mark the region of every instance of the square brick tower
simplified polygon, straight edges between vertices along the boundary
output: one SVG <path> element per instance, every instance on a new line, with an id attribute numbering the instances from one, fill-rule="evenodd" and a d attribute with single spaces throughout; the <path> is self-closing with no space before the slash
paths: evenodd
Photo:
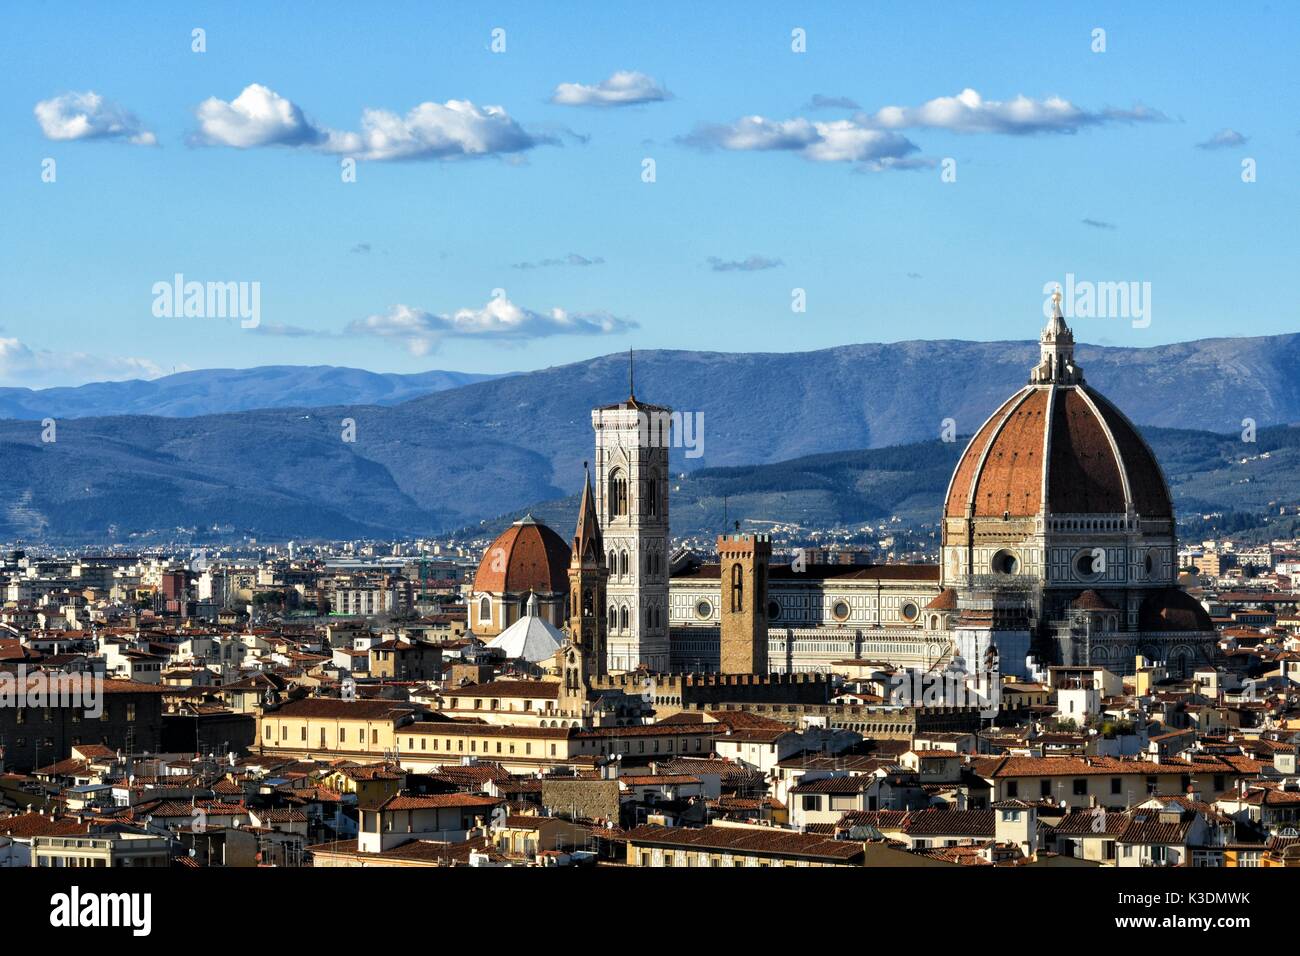
<path id="1" fill-rule="evenodd" d="M 735 533 L 717 537 L 720 568 L 720 592 L 721 614 L 720 649 L 721 672 L 725 674 L 768 674 L 768 578 L 772 549 L 770 536 Z"/>

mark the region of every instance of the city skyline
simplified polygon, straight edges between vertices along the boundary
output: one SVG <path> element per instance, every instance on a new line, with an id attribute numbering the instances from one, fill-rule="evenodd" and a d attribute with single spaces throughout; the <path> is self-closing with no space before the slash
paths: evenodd
<path id="1" fill-rule="evenodd" d="M 792 889 L 797 915 L 867 934 L 867 947 L 941 927 L 953 946 L 1043 920 L 1100 946 L 1096 930 L 1194 929 L 1202 947 L 1287 922 L 1285 869 L 1300 869 L 1300 321 L 1288 280 L 1294 270 L 1300 19 L 1289 5 L 956 4 L 392 3 L 81 3 L 6 9 L 0 36 L 4 248 L 0 264 L 0 829 L 11 929 L 183 945 L 202 934 L 283 946 L 327 932 L 328 945 L 424 946 L 430 931 L 507 927 L 504 938 L 608 943 L 608 929 L 568 930 L 604 901 L 618 923 L 694 929 L 663 904 L 656 877 L 703 889 L 704 921 L 770 945 L 776 912 L 720 916 L 712 889 Z M 591 893 L 510 893 L 496 869 L 524 881 Z"/>

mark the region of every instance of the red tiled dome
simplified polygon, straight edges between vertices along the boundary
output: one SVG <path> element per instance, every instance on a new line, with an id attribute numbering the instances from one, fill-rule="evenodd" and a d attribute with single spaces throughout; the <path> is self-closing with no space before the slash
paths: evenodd
<path id="1" fill-rule="evenodd" d="M 1086 385 L 1033 384 L 1016 393 L 978 430 L 954 472 L 945 506 L 947 517 L 965 517 L 968 508 L 974 517 L 1027 517 L 1041 514 L 1124 514 L 1130 504 L 1140 517 L 1172 517 L 1173 511 L 1164 478 L 1152 453 L 1133 425 L 1108 400 Z"/>
<path id="2" fill-rule="evenodd" d="M 1194 598 L 1178 588 L 1168 588 L 1150 594 L 1143 601 L 1139 609 L 1139 628 L 1145 631 L 1195 631 L 1206 632 L 1215 630 L 1212 620 L 1202 605 Z"/>
<path id="3" fill-rule="evenodd" d="M 1118 609 L 1093 589 L 1086 589 L 1071 603 L 1073 608 L 1089 611 L 1112 611 Z"/>
<path id="4" fill-rule="evenodd" d="M 535 591 L 540 594 L 564 592 L 568 586 L 567 570 L 570 562 L 570 547 L 559 534 L 534 519 L 530 515 L 514 523 L 487 547 L 474 578 L 474 591 L 494 593 Z"/>
<path id="5" fill-rule="evenodd" d="M 944 589 L 929 602 L 926 606 L 926 610 L 955 610 L 958 606 L 958 595 L 956 589 L 949 587 Z"/>

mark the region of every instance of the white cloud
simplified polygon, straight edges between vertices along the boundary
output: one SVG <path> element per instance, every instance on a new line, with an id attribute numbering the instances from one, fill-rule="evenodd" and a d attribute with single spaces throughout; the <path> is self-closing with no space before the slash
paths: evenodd
<path id="1" fill-rule="evenodd" d="M 52 385 L 80 384 L 89 381 L 140 379 L 153 379 L 165 374 L 163 369 L 148 359 L 129 357 L 119 357 L 79 352 L 33 349 L 18 339 L 10 337 L 0 337 L 0 374 L 6 381 L 17 380 L 28 386 L 41 387 Z"/>
<path id="2" fill-rule="evenodd" d="M 128 110 L 92 91 L 65 93 L 37 103 L 33 111 L 46 139 L 58 141 L 89 140 L 99 139 L 123 141 L 138 145 L 157 145 L 156 135 L 145 128 L 140 120 Z"/>
<path id="3" fill-rule="evenodd" d="M 872 114 L 859 111 L 848 119 L 827 122 L 798 117 L 780 121 L 753 114 L 729 124 L 702 124 L 678 142 L 703 148 L 714 147 L 739 151 L 790 151 L 817 162 L 851 162 L 868 171 L 927 168 L 936 165 L 933 160 L 911 155 L 919 148 L 898 131 L 909 129 L 933 129 L 964 133 L 1028 134 L 1045 132 L 1074 133 L 1085 127 L 1115 123 L 1158 122 L 1168 119 L 1163 113 L 1140 106 L 1128 110 L 1110 109 L 1087 111 L 1058 96 L 1037 100 L 1020 95 L 1009 101 L 984 100 L 977 91 L 967 88 L 956 96 L 935 98 L 917 107 L 888 106 Z M 845 107 L 853 101 L 842 98 L 815 96 L 807 108 Z"/>
<path id="4" fill-rule="evenodd" d="M 212 145 L 223 145 L 241 149 L 274 145 L 297 146 L 318 146 L 330 140 L 331 132 L 312 124 L 299 106 L 265 86 L 255 83 L 248 86 L 230 103 L 212 96 L 198 105 L 196 113 L 199 124 L 198 141 Z"/>
<path id="5" fill-rule="evenodd" d="M 896 130 L 911 128 L 938 129 L 966 133 L 1026 134 L 1044 132 L 1073 133 L 1084 127 L 1121 122 L 1158 122 L 1167 119 L 1161 112 L 1138 106 L 1128 110 L 1108 109 L 1089 112 L 1060 97 L 1037 100 L 1021 95 L 1006 101 L 986 100 L 975 90 L 968 88 L 955 96 L 939 97 L 915 107 L 887 106 L 873 115 L 861 114 L 854 119 L 861 125 L 875 129 Z"/>
<path id="6" fill-rule="evenodd" d="M 443 104 L 428 102 L 419 104 L 402 117 L 386 110 L 370 109 L 363 112 L 361 134 L 352 134 L 334 150 L 367 159 L 384 160 L 467 157 L 517 153 L 544 143 L 555 143 L 554 138 L 530 135 L 500 106 L 479 107 L 469 101 L 450 100 Z"/>
<path id="7" fill-rule="evenodd" d="M 901 134 L 866 128 L 854 120 L 816 121 L 800 117 L 787 120 L 774 120 L 756 115 L 742 118 L 733 123 L 701 126 L 681 141 L 702 148 L 716 147 L 736 151 L 791 151 L 817 162 L 853 162 L 876 165 L 899 159 L 919 150 L 917 146 Z"/>
<path id="8" fill-rule="evenodd" d="M 571 313 L 559 308 L 538 312 L 520 307 L 504 296 L 491 298 L 481 309 L 465 308 L 450 314 L 436 314 L 401 304 L 392 307 L 388 312 L 353 321 L 347 328 L 347 333 L 394 339 L 402 343 L 413 355 L 423 355 L 435 350 L 442 339 L 456 337 L 520 341 L 557 335 L 594 335 L 613 334 L 637 327 L 636 323 L 603 313 Z"/>
<path id="9" fill-rule="evenodd" d="M 638 71 L 617 71 L 607 79 L 593 85 L 577 83 L 561 83 L 555 89 L 551 98 L 551 103 L 573 106 L 622 106 L 664 101 L 672 96 L 653 78 Z"/>
<path id="10" fill-rule="evenodd" d="M 501 106 L 479 106 L 464 100 L 450 100 L 443 104 L 425 101 L 402 116 L 384 109 L 365 109 L 361 117 L 360 132 L 338 131 L 311 122 L 299 105 L 260 84 L 251 84 L 229 103 L 213 97 L 200 104 L 196 111 L 200 129 L 194 140 L 203 144 L 248 148 L 283 145 L 372 160 L 439 159 L 519 153 L 545 143 L 557 143 L 554 137 L 527 133 Z"/>
<path id="11" fill-rule="evenodd" d="M 1234 129 L 1226 128 L 1219 131 L 1205 141 L 1196 144 L 1197 148 L 1208 150 L 1230 148 L 1245 145 L 1249 138 Z"/>

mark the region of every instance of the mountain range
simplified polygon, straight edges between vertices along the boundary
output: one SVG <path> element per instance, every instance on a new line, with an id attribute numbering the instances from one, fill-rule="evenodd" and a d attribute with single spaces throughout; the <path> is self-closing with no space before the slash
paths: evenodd
<path id="1" fill-rule="evenodd" d="M 35 389 L 19 387 L 0 387 L 0 418 L 43 420 L 118 415 L 194 416 L 263 408 L 356 404 L 393 405 L 425 394 L 497 377 L 493 375 L 436 370 L 410 374 L 376 373 L 354 368 L 323 366 L 264 366 L 245 369 L 211 369 L 184 371 L 155 379 L 89 383 L 81 386 Z"/>
<path id="2" fill-rule="evenodd" d="M 773 522 L 821 529 L 898 520 L 898 531 L 936 530 L 949 481 L 968 439 L 955 442 L 931 441 L 884 448 L 820 454 L 771 464 L 700 469 L 678 477 L 672 488 L 670 519 L 674 535 L 708 537 L 730 527 L 730 520 L 742 520 L 751 531 Z M 1162 465 L 1186 536 L 1214 526 L 1243 530 L 1269 525 L 1277 534 L 1290 534 L 1300 523 L 1300 484 L 1294 479 L 1300 468 L 1300 428 L 1280 426 L 1258 430 L 1254 442 L 1243 442 L 1240 435 L 1145 427 L 1143 433 Z M 487 522 L 498 529 L 526 512 L 566 534 L 577 513 L 577 495 L 533 504 Z"/>
<path id="3" fill-rule="evenodd" d="M 0 420 L 0 446 L 6 465 L 0 475 L 0 536 L 103 541 L 141 531 L 215 527 L 265 537 L 389 537 L 461 529 L 539 502 L 564 500 L 578 487 L 593 445 L 590 408 L 628 397 L 628 357 L 612 355 L 568 365 L 456 385 L 455 372 L 385 377 L 348 369 L 269 368 L 220 373 L 183 373 L 150 383 L 107 383 L 56 392 L 85 418 L 29 406 L 24 416 L 57 419 L 52 436 L 39 420 Z M 702 417 L 702 455 L 677 447 L 670 454 L 681 495 L 696 482 L 735 483 L 738 499 L 777 479 L 805 483 L 761 494 L 798 494 L 809 519 L 850 518 L 866 509 L 928 508 L 961 446 L 934 440 L 951 418 L 951 430 L 968 435 L 1026 378 L 1038 346 L 1024 342 L 919 341 L 788 353 L 639 352 L 635 360 L 636 396 Z M 1163 464 L 1188 505 L 1245 510 L 1274 501 L 1275 469 L 1291 455 L 1290 430 L 1265 428 L 1300 421 L 1300 334 L 1217 339 L 1140 349 L 1079 346 L 1076 355 L 1088 379 L 1151 435 Z M 1265 440 L 1278 443 L 1264 483 L 1253 489 L 1227 463 L 1263 451 Z M 932 462 L 914 448 L 891 453 L 914 464 L 892 470 L 875 451 L 919 441 L 937 447 Z M 1239 441 L 1245 418 L 1262 428 L 1257 448 Z M 143 407 L 151 414 L 104 414 L 110 409 Z M 1166 443 L 1154 428 L 1178 430 L 1182 436 Z M 700 500 L 718 497 L 701 484 Z M 674 498 L 674 515 L 688 513 Z"/>

